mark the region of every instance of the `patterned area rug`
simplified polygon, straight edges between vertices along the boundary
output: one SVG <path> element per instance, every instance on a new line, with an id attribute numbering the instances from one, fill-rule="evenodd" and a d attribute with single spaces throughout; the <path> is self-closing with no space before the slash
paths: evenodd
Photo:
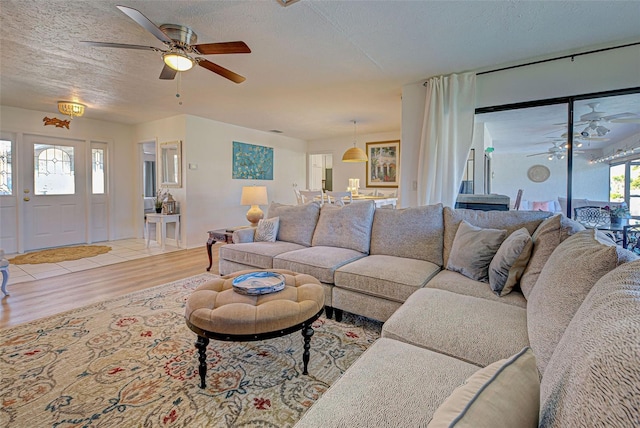
<path id="1" fill-rule="evenodd" d="M 84 246 L 65 247 L 49 249 L 25 254 L 17 256 L 11 259 L 10 263 L 17 265 L 22 264 L 31 264 L 54 263 L 65 261 L 77 260 L 83 258 L 90 257 L 109 252 L 112 247 L 101 245 L 82 245 Z"/>
<path id="2" fill-rule="evenodd" d="M 185 301 L 194 288 L 216 276 L 209 274 L 196 276 L 0 331 L 0 426 L 14 427 L 285 427 L 293 425 L 324 391 L 379 337 L 381 323 L 346 314 L 342 324 L 322 317 L 315 322 L 308 376 L 302 375 L 303 338 L 299 332 L 280 338 L 265 341 L 241 343 L 211 341 L 208 350 L 207 389 L 199 389 L 197 352 L 194 346 L 196 335 L 186 327 L 183 316 Z"/>

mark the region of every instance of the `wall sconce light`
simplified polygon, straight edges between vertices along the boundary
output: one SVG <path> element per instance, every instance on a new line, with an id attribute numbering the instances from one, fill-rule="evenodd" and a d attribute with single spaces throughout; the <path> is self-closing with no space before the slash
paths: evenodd
<path id="1" fill-rule="evenodd" d="M 82 104 L 74 102 L 64 101 L 58 101 L 58 109 L 60 113 L 70 116 L 71 118 L 76 117 L 81 117 L 84 113 L 86 106 Z"/>
<path id="2" fill-rule="evenodd" d="M 246 186 L 242 188 L 241 205 L 246 206 L 251 206 L 246 215 L 247 220 L 255 227 L 258 224 L 259 220 L 263 218 L 264 214 L 258 205 L 266 205 L 268 202 L 267 190 L 266 186 Z"/>

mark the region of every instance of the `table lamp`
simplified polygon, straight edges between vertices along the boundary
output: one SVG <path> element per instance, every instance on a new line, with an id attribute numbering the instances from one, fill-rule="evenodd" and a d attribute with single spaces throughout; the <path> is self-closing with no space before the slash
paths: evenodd
<path id="1" fill-rule="evenodd" d="M 246 186 L 242 188 L 241 205 L 245 206 L 250 205 L 250 209 L 246 212 L 246 217 L 253 227 L 258 225 L 259 220 L 263 218 L 264 214 L 258 205 L 266 205 L 268 202 L 267 190 L 266 186 Z"/>

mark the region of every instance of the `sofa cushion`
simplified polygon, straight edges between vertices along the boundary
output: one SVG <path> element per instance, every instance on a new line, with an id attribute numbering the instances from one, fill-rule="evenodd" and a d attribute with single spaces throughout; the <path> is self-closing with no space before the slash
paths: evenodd
<path id="1" fill-rule="evenodd" d="M 510 293 L 514 286 L 518 284 L 522 274 L 526 267 L 530 256 L 533 244 L 530 234 L 524 227 L 512 233 L 504 242 L 503 242 L 490 263 L 488 272 L 490 288 L 499 296 L 504 296 Z"/>
<path id="2" fill-rule="evenodd" d="M 479 281 L 488 282 L 488 271 L 489 265 L 494 256 L 507 235 L 507 230 L 482 228 L 476 227 L 463 220 L 460 224 L 453 242 L 447 265 L 447 269 Z"/>
<path id="3" fill-rule="evenodd" d="M 275 217 L 271 218 L 265 219 L 260 219 L 257 226 L 254 237 L 256 242 L 275 242 L 276 240 L 279 227 L 279 217 Z"/>
<path id="4" fill-rule="evenodd" d="M 423 288 L 416 291 L 407 300 L 383 325 L 382 336 L 412 344 L 480 366 L 485 366 L 503 358 L 507 358 L 528 345 L 526 309 L 484 299 L 462 295 L 438 289 Z"/>
<path id="5" fill-rule="evenodd" d="M 441 402 L 447 396 L 467 378 L 477 371 L 478 367 L 450 357 L 389 339 L 380 338 L 349 367 L 349 368 L 302 417 L 294 427 L 301 428 L 335 428 L 342 427 L 359 428 L 382 427 L 424 427 L 431 420 L 433 413 Z"/>
<path id="6" fill-rule="evenodd" d="M 640 261 L 633 261 L 619 267 L 602 277 L 593 287 L 571 321 L 548 364 L 541 385 L 541 426 L 549 427 L 586 426 L 605 426 L 609 427 L 640 426 L 640 341 L 638 337 L 640 330 Z"/>
<path id="7" fill-rule="evenodd" d="M 439 266 L 427 261 L 410 258 L 403 258 L 386 255 L 371 255 L 340 267 L 335 273 L 335 286 L 403 303 L 416 289 L 420 288 L 440 270 Z"/>
<path id="8" fill-rule="evenodd" d="M 277 269 L 285 269 L 314 276 L 322 282 L 330 284 L 334 284 L 334 274 L 335 270 L 347 263 L 357 260 L 365 256 L 365 254 L 349 249 L 335 247 L 316 246 L 283 253 L 273 258 L 273 267 Z"/>
<path id="9" fill-rule="evenodd" d="M 268 209 L 267 218 L 280 217 L 277 240 L 299 244 L 307 247 L 311 246 L 313 234 L 318 220 L 320 209 L 320 204 L 315 202 L 299 205 L 285 205 L 272 202 Z"/>
<path id="10" fill-rule="evenodd" d="M 508 304 L 524 308 L 526 307 L 526 300 L 520 291 L 516 290 L 502 297 L 496 295 L 486 283 L 480 282 L 466 277 L 458 273 L 450 271 L 444 270 L 439 272 L 436 276 L 427 283 L 425 287 L 444 290 L 460 294 Z"/>
<path id="11" fill-rule="evenodd" d="M 452 393 L 435 412 L 432 420 L 426 428 L 469 427 L 524 427 L 537 428 L 538 422 L 540 391 L 540 383 L 533 353 L 530 348 L 525 348 L 513 357 L 495 362 L 473 374 L 466 382 Z"/>
<path id="12" fill-rule="evenodd" d="M 220 260 L 226 260 L 241 264 L 255 267 L 265 269 L 273 268 L 273 257 L 283 253 L 300 249 L 305 247 L 301 245 L 293 243 L 281 241 L 274 242 L 254 242 L 220 246 L 219 255 Z"/>
<path id="13" fill-rule="evenodd" d="M 442 204 L 431 205 L 391 210 L 376 209 L 374 216 L 371 237 L 371 244 L 370 255 L 385 255 L 429 261 L 438 265 L 443 266 L 442 254 L 443 250 L 443 219 L 442 214 L 443 208 Z"/>
<path id="14" fill-rule="evenodd" d="M 531 235 L 544 219 L 552 215 L 551 213 L 539 211 L 485 211 L 465 209 L 453 209 L 449 207 L 444 207 L 443 214 L 444 225 L 443 258 L 444 265 L 447 265 L 450 251 L 460 222 L 464 220 L 477 227 L 486 228 L 503 229 L 507 230 L 507 236 L 519 229 L 525 227 Z"/>
<path id="15" fill-rule="evenodd" d="M 553 352 L 572 318 L 593 286 L 601 277 L 621 264 L 636 258 L 634 254 L 618 246 L 601 232 L 591 229 L 578 233 L 568 238 L 558 246 L 548 259 L 528 299 L 527 314 L 529 336 L 532 348 L 536 356 L 539 371 L 543 375 Z"/>
<path id="16" fill-rule="evenodd" d="M 369 253 L 371 236 L 371 230 L 375 208 L 373 201 L 352 203 L 345 206 L 338 206 L 331 204 L 324 204 L 320 212 L 320 216 L 313 236 L 312 245 L 317 246 L 339 247 L 349 249 L 363 253 Z"/>
<path id="17" fill-rule="evenodd" d="M 580 231 L 586 229 L 582 225 L 562 215 L 557 215 L 545 220 L 535 231 L 532 236 L 533 246 L 530 259 L 524 271 L 520 280 L 520 286 L 525 298 L 528 298 L 539 276 L 549 257 L 558 245 L 568 237 Z"/>

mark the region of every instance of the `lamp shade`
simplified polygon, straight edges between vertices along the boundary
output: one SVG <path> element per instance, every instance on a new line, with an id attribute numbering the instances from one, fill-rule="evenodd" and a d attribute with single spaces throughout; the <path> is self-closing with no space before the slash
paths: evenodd
<path id="1" fill-rule="evenodd" d="M 366 153 L 360 148 L 354 146 L 346 151 L 343 155 L 342 160 L 344 162 L 367 162 L 368 160 Z"/>
<path id="2" fill-rule="evenodd" d="M 241 201 L 241 205 L 266 205 L 268 202 L 267 190 L 266 186 L 245 186 L 242 190 Z"/>

